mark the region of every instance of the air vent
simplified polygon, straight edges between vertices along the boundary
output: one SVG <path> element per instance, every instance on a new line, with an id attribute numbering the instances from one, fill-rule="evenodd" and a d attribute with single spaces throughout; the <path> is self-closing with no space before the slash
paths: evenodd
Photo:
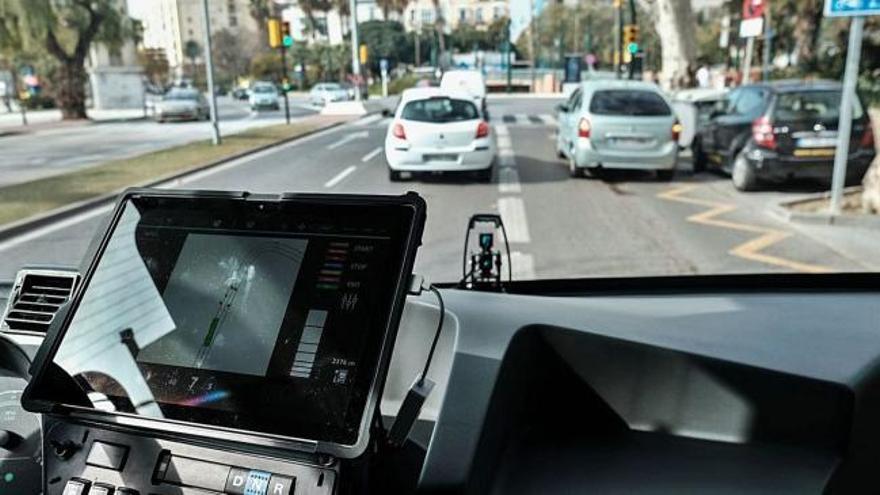
<path id="1" fill-rule="evenodd" d="M 6 309 L 0 322 L 0 330 L 45 333 L 52 322 L 59 308 L 69 300 L 79 281 L 79 275 L 76 271 L 33 269 L 23 269 L 18 272 L 15 282 L 9 296 Z"/>

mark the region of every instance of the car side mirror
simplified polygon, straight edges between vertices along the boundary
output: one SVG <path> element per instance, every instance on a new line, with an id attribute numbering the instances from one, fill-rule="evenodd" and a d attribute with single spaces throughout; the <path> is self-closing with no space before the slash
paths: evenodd
<path id="1" fill-rule="evenodd" d="M 559 112 L 564 113 L 568 113 L 569 109 L 568 105 L 564 103 L 561 103 L 556 106 L 556 110 Z"/>

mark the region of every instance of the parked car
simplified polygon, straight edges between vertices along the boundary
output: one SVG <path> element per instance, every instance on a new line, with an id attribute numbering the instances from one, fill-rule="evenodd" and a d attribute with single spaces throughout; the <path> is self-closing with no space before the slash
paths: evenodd
<path id="1" fill-rule="evenodd" d="M 239 100 L 249 100 L 250 95 L 248 89 L 239 87 L 232 90 L 231 95 L 234 99 Z"/>
<path id="2" fill-rule="evenodd" d="M 172 120 L 210 120 L 210 109 L 206 98 L 199 90 L 190 88 L 173 88 L 162 97 L 161 101 L 155 104 L 155 119 L 161 123 Z"/>
<path id="3" fill-rule="evenodd" d="M 349 100 L 354 100 L 356 95 L 355 91 L 355 85 L 349 82 L 339 84 L 347 91 Z M 363 85 L 359 85 L 361 95 L 361 99 L 364 100 L 368 99 L 368 90 L 367 86 Z"/>
<path id="4" fill-rule="evenodd" d="M 385 154 L 389 169 L 389 180 L 400 181 L 402 172 L 467 172 L 475 174 L 478 180 L 488 182 L 491 178 L 496 152 L 496 146 L 488 122 L 483 119 L 477 106 L 469 93 L 447 91 L 437 88 L 417 88 L 404 90 L 386 135 Z"/>
<path id="5" fill-rule="evenodd" d="M 353 98 L 349 96 L 349 91 L 342 85 L 338 83 L 319 83 L 312 87 L 309 96 L 310 102 L 314 105 L 324 105 L 330 102 L 347 101 Z"/>
<path id="6" fill-rule="evenodd" d="M 681 127 L 666 98 L 655 84 L 637 81 L 617 80 L 591 80 L 580 84 L 565 103 L 558 105 L 558 128 L 556 146 L 559 157 L 568 159 L 570 174 L 574 177 L 597 174 L 603 169 L 623 169 L 654 170 L 660 180 L 669 180 L 674 176 L 679 148 L 678 141 Z"/>
<path id="7" fill-rule="evenodd" d="M 259 82 L 252 85 L 250 91 L 249 102 L 252 110 L 270 109 L 275 110 L 280 110 L 280 105 L 278 100 L 279 96 L 278 90 L 274 84 L 270 82 Z"/>
<path id="8" fill-rule="evenodd" d="M 443 73 L 440 82 L 440 88 L 445 91 L 453 91 L 464 92 L 470 95 L 479 108 L 484 119 L 489 120 L 486 99 L 487 90 L 485 79 L 481 71 L 475 70 L 452 70 Z"/>
<path id="9" fill-rule="evenodd" d="M 735 188 L 745 191 L 758 189 L 762 182 L 780 182 L 796 177 L 831 182 L 842 93 L 840 83 L 825 81 L 778 81 L 743 86 L 730 92 L 695 138 L 693 146 L 693 164 L 696 171 L 713 168 L 730 173 Z M 851 139 L 848 160 L 847 181 L 855 181 L 863 176 L 875 155 L 873 131 L 866 111 L 857 97 L 854 104 Z"/>

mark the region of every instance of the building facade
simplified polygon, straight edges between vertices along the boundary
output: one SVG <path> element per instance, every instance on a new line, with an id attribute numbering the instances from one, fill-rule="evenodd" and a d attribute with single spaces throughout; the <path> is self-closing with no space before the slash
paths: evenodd
<path id="1" fill-rule="evenodd" d="M 168 59 L 169 65 L 173 72 L 180 75 L 187 60 L 185 49 L 187 42 L 191 40 L 204 47 L 205 29 L 202 0 L 151 0 L 149 9 L 140 14 L 144 29 L 144 47 L 163 49 Z M 209 4 L 209 13 L 212 32 L 227 29 L 235 33 L 250 37 L 257 36 L 260 31 L 249 10 L 249 0 L 211 0 Z"/>

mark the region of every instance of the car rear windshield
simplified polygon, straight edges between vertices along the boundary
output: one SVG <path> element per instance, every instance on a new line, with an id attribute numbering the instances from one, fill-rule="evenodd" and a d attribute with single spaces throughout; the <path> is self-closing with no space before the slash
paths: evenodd
<path id="1" fill-rule="evenodd" d="M 604 115 L 635 116 L 668 116 L 672 113 L 670 108 L 661 96 L 651 91 L 639 90 L 603 90 L 595 92 L 592 98 L 589 110 L 591 114 Z"/>
<path id="2" fill-rule="evenodd" d="M 263 85 L 261 86 L 255 86 L 253 90 L 254 93 L 274 93 L 276 89 L 272 86 L 268 85 Z"/>
<path id="3" fill-rule="evenodd" d="M 774 111 L 774 120 L 781 121 L 800 121 L 805 120 L 810 121 L 823 120 L 836 121 L 839 117 L 839 110 L 841 106 L 842 92 L 833 90 L 814 90 L 799 92 L 788 92 L 779 94 Z M 853 109 L 853 119 L 862 118 L 863 112 L 860 102 L 856 98 Z"/>
<path id="4" fill-rule="evenodd" d="M 167 93 L 164 97 L 165 100 L 197 100 L 199 96 L 199 93 L 195 91 L 178 91 L 174 90 Z"/>
<path id="5" fill-rule="evenodd" d="M 479 118 L 479 113 L 475 105 L 470 101 L 458 99 L 453 99 L 445 97 L 437 97 L 428 99 L 412 101 L 406 104 L 400 117 L 405 120 L 440 123 L 447 122 L 474 120 Z"/>

